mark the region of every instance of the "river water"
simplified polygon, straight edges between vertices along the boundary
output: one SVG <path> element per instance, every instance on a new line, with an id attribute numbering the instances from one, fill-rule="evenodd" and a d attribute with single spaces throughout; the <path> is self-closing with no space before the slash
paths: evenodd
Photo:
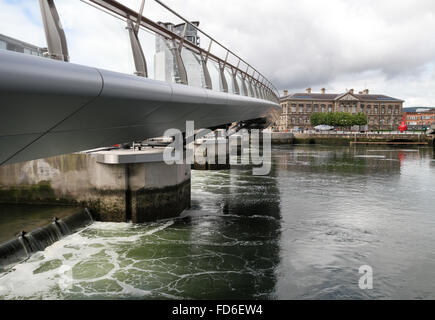
<path id="1" fill-rule="evenodd" d="M 0 299 L 261 299 L 376 299 L 435 299 L 435 158 L 432 148 L 355 147 L 301 146 L 274 147 L 272 151 L 272 170 L 269 176 L 252 176 L 249 167 L 222 171 L 192 171 L 192 207 L 179 218 L 141 225 L 106 223 L 97 222 L 80 232 L 67 237 L 0 276 Z M 358 271 L 363 264 L 373 269 L 373 290 L 361 290 L 357 284 L 361 276 Z"/>

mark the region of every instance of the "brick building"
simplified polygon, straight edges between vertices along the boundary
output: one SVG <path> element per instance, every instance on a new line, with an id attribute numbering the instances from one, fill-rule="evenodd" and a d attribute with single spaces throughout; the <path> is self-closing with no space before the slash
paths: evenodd
<path id="1" fill-rule="evenodd" d="M 410 130 L 425 130 L 429 128 L 433 125 L 435 125 L 435 109 L 424 109 L 420 110 L 416 110 L 416 112 L 404 112 L 403 115 L 406 124 Z"/>
<path id="2" fill-rule="evenodd" d="M 298 93 L 290 94 L 285 90 L 284 95 L 281 99 L 281 104 L 283 111 L 279 121 L 274 128 L 280 131 L 285 131 L 295 129 L 312 129 L 310 121 L 311 114 L 318 112 L 344 112 L 356 114 L 361 112 L 367 114 L 369 130 L 396 130 L 402 118 L 402 110 L 404 101 L 384 95 L 376 94 L 369 94 L 369 89 L 355 94 L 353 89 L 341 94 L 333 93 L 326 93 L 326 89 L 322 89 L 320 93 L 312 93 L 312 89 L 308 88 L 305 93 Z"/>

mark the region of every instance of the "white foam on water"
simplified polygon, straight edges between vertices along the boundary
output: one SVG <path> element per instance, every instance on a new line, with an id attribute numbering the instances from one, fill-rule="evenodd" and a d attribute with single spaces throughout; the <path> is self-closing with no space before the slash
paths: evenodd
<path id="1" fill-rule="evenodd" d="M 375 149 L 371 150 L 365 150 L 368 152 L 397 152 L 401 151 L 406 152 L 419 152 L 419 150 L 417 149 L 388 149 L 384 150 L 378 149 Z"/>
<path id="2" fill-rule="evenodd" d="M 28 261 L 17 265 L 9 272 L 4 277 L 0 278 L 0 286 L 6 289 L 0 291 L 0 297 L 4 297 L 7 299 L 27 298 L 34 299 L 54 299 L 58 297 L 51 290 L 56 287 L 59 278 L 69 277 L 65 274 L 71 268 L 58 268 L 37 274 L 32 273 L 36 270 L 44 263 L 54 260 L 60 260 L 62 264 L 72 268 L 71 262 L 67 261 L 63 255 L 68 254 L 74 254 L 79 252 L 83 255 L 92 254 L 89 250 L 83 246 L 84 238 L 79 234 L 74 234 L 59 241 L 48 247 L 42 252 L 37 253 L 31 257 Z M 81 244 L 80 250 L 77 250 L 70 247 L 71 246 Z"/>
<path id="3" fill-rule="evenodd" d="M 386 157 L 385 155 L 356 155 L 353 157 L 358 158 L 377 158 L 382 159 Z"/>
<path id="4" fill-rule="evenodd" d="M 96 222 L 80 232 L 68 236 L 48 247 L 44 251 L 35 253 L 25 262 L 18 264 L 10 271 L 0 276 L 0 299 L 58 299 L 77 294 L 87 296 L 118 296 L 123 295 L 140 297 L 150 295 L 151 291 L 143 290 L 118 280 L 114 275 L 125 268 L 120 264 L 123 253 L 119 251 L 119 243 L 139 243 L 144 236 L 152 235 L 165 229 L 174 224 L 173 220 L 146 225 L 135 225 L 128 223 L 108 223 Z M 83 262 L 93 262 L 99 259 L 108 266 L 108 270 L 104 270 L 102 275 L 87 279 L 73 279 L 73 268 Z M 87 288 L 88 285 L 100 280 L 111 280 L 121 287 L 122 291 L 108 292 L 92 291 Z M 33 273 L 43 265 L 52 261 L 58 262 L 59 266 L 45 272 Z M 110 232 L 107 237 L 103 236 L 93 237 L 92 230 Z M 116 235 L 125 231 L 128 236 Z M 141 232 L 138 228 L 144 228 L 146 232 Z M 102 254 L 102 257 L 95 257 L 96 254 Z M 111 230 L 114 234 L 110 235 Z"/>
<path id="5" fill-rule="evenodd" d="M 418 152 L 421 150 L 415 149 L 400 149 L 397 151 L 408 152 Z"/>
<path id="6" fill-rule="evenodd" d="M 93 224 L 88 227 L 88 229 L 107 230 L 115 230 L 113 231 L 121 230 L 125 230 L 129 229 L 133 227 L 133 224 L 131 223 L 121 223 L 103 222 L 94 222 Z"/>
<path id="7" fill-rule="evenodd" d="M 176 221 L 172 220 L 165 223 L 165 224 L 161 226 L 149 231 L 144 234 L 146 235 L 151 235 L 155 233 L 163 230 L 169 227 L 174 224 L 174 222 Z"/>

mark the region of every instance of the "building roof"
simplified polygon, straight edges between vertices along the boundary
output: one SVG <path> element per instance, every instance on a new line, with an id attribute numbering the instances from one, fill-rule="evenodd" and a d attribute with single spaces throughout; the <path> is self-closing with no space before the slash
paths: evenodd
<path id="1" fill-rule="evenodd" d="M 435 114 L 435 109 L 429 109 L 431 110 L 421 111 L 403 111 L 403 114 L 412 115 L 420 115 L 431 114 L 429 115 Z"/>
<path id="2" fill-rule="evenodd" d="M 0 40 L 7 41 L 5 42 L 11 43 L 22 46 L 23 47 L 36 50 L 36 51 L 40 51 L 44 49 L 20 40 L 7 36 L 3 34 L 0 34 Z"/>
<path id="3" fill-rule="evenodd" d="M 403 108 L 403 112 L 414 112 L 418 111 L 422 109 L 435 110 L 435 107 L 429 107 L 418 106 L 414 107 L 407 107 Z"/>
<path id="4" fill-rule="evenodd" d="M 346 95 L 350 95 L 361 101 L 369 101 L 371 102 L 376 101 L 383 102 L 381 101 L 401 102 L 405 101 L 384 95 L 376 94 L 354 94 L 347 92 L 348 93 L 335 94 L 331 94 L 325 93 L 327 94 L 317 93 L 296 93 L 281 97 L 281 100 L 323 100 L 321 101 L 328 100 L 339 100 Z"/>

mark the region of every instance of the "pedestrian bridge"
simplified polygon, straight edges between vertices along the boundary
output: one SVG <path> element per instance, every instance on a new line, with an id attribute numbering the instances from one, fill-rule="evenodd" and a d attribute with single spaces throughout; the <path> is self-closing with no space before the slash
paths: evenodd
<path id="1" fill-rule="evenodd" d="M 186 23 L 180 35 L 169 27 L 152 21 L 143 16 L 144 0 L 138 13 L 116 1 L 91 0 L 87 2 L 125 21 L 129 35 L 136 69 L 136 75 L 126 74 L 70 63 L 66 38 L 53 0 L 40 0 L 40 4 L 48 46 L 48 58 L 33 56 L 0 50 L 0 149 L 0 165 L 25 161 L 161 136 L 169 127 L 185 131 L 185 122 L 194 120 L 196 129 L 215 127 L 243 121 L 264 118 L 274 121 L 280 114 L 278 92 L 266 78 L 248 63 L 162 3 L 156 0 L 161 5 Z M 149 78 L 147 64 L 137 33 L 143 28 L 151 32 L 164 43 L 171 56 L 169 68 L 172 78 L 164 81 Z M 185 68 L 183 50 L 197 58 L 202 86 L 193 86 L 188 82 L 194 76 Z M 210 40 L 207 48 L 203 48 L 198 44 L 187 39 L 186 35 L 188 30 L 200 33 Z M 213 65 L 217 66 L 219 78 L 218 89 L 211 79 L 209 68 Z M 218 47 L 226 53 L 221 57 L 213 52 L 212 46 Z"/>

